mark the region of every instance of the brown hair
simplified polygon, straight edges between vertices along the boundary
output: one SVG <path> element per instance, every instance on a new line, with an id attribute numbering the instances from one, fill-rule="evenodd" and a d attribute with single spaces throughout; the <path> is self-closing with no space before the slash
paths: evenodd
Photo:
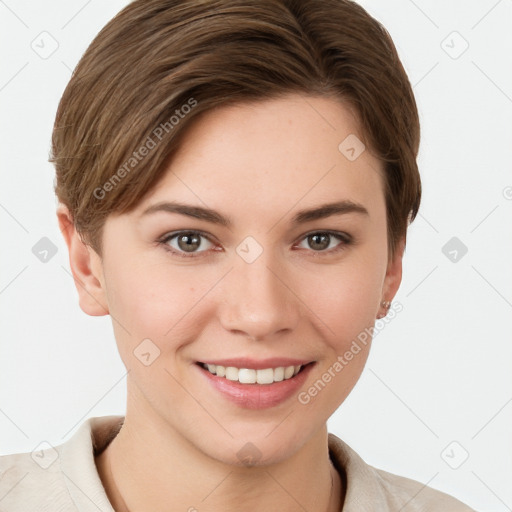
<path id="1" fill-rule="evenodd" d="M 97 35 L 79 62 L 59 104 L 53 132 L 51 160 L 57 169 L 55 191 L 59 200 L 69 208 L 75 226 L 84 241 L 101 256 L 102 228 L 108 215 L 132 211 L 162 176 L 183 135 L 200 113 L 222 105 L 274 98 L 292 92 L 334 97 L 343 101 L 357 113 L 361 125 L 363 141 L 384 164 L 384 180 L 387 215 L 389 258 L 393 256 L 400 238 L 406 238 L 407 225 L 416 217 L 421 197 L 421 183 L 416 161 L 420 134 L 418 114 L 412 88 L 388 32 L 358 4 L 349 0 L 136 0 L 121 11 Z"/>

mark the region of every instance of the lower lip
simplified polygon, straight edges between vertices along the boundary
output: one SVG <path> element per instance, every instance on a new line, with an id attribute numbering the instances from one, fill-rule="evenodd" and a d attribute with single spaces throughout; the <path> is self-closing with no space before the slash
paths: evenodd
<path id="1" fill-rule="evenodd" d="M 285 401 L 298 392 L 315 363 L 309 363 L 296 375 L 292 378 L 271 384 L 242 384 L 237 381 L 232 381 L 225 378 L 214 375 L 198 364 L 195 365 L 214 388 L 218 391 L 226 398 L 237 405 L 247 409 L 264 409 L 276 406 Z"/>

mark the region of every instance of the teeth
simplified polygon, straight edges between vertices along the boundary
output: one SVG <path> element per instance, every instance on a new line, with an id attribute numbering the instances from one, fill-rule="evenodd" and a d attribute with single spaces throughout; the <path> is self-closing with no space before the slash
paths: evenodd
<path id="1" fill-rule="evenodd" d="M 275 368 L 273 372 L 274 374 L 273 379 L 275 382 L 279 382 L 283 380 L 284 380 L 284 367 L 277 367 L 279 368 Z"/>
<path id="2" fill-rule="evenodd" d="M 293 376 L 295 369 L 295 367 L 293 366 L 289 366 L 284 369 L 284 378 L 285 380 L 290 378 Z"/>
<path id="3" fill-rule="evenodd" d="M 272 384 L 274 381 L 274 371 L 271 367 L 267 369 L 262 369 L 255 371 L 256 376 L 256 380 L 258 384 Z M 240 370 L 240 374 L 242 371 L 244 370 Z M 239 382 L 242 382 L 241 378 Z"/>
<path id="4" fill-rule="evenodd" d="M 252 384 L 256 383 L 257 373 L 257 371 L 253 369 L 239 369 L 241 370 L 237 370 L 238 376 L 238 381 L 241 383 L 248 384 Z"/>
<path id="5" fill-rule="evenodd" d="M 233 367 L 226 367 L 225 372 L 225 378 L 229 380 L 236 381 L 238 381 L 239 377 L 239 373 L 237 368 Z"/>
<path id="6" fill-rule="evenodd" d="M 202 364 L 203 368 L 207 369 L 211 373 L 219 377 L 223 377 L 232 381 L 237 381 L 243 384 L 271 384 L 275 382 L 280 382 L 291 378 L 296 375 L 302 367 L 301 365 L 294 366 L 260 369 L 257 370 L 253 369 L 230 367 L 225 367 L 220 365 L 208 364 Z"/>

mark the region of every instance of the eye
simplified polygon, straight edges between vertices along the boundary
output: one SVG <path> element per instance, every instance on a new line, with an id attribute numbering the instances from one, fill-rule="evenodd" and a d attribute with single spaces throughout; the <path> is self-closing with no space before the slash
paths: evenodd
<path id="1" fill-rule="evenodd" d="M 214 246 L 208 235 L 200 231 L 186 230 L 167 234 L 157 241 L 159 244 L 163 245 L 164 249 L 180 257 L 200 257 Z M 308 234 L 303 237 L 301 243 L 307 243 L 313 255 L 318 256 L 336 253 L 344 249 L 349 245 L 353 243 L 352 237 L 346 233 L 333 231 L 316 231 Z M 337 239 L 338 243 L 333 244 Z M 299 248 L 309 248 L 303 246 Z"/>
<path id="2" fill-rule="evenodd" d="M 305 242 L 315 253 L 333 253 L 344 249 L 344 248 L 352 243 L 352 238 L 346 233 L 330 231 L 318 231 L 307 234 L 303 239 L 303 243 Z M 338 243 L 333 245 L 333 244 L 338 239 Z"/>
<path id="3" fill-rule="evenodd" d="M 194 256 L 198 253 L 206 252 L 213 244 L 206 235 L 198 231 L 183 231 L 172 234 L 165 235 L 159 242 L 159 243 L 163 244 L 165 249 L 182 257 L 190 257 Z"/>

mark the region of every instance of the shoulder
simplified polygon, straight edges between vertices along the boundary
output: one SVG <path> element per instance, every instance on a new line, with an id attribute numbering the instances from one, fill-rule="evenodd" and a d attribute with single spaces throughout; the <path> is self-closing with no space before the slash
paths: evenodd
<path id="1" fill-rule="evenodd" d="M 450 510 L 450 512 L 475 512 L 474 510 L 455 498 L 443 492 L 439 491 L 417 481 L 404 477 L 400 476 L 369 466 L 379 484 L 382 489 L 383 493 L 392 504 L 398 510 L 407 506 L 406 511 L 430 512 Z"/>
<path id="2" fill-rule="evenodd" d="M 2 512 L 14 512 L 59 510 L 56 506 L 61 505 L 71 505 L 66 485 L 64 481 L 59 462 L 60 452 L 60 447 L 48 447 L 48 448 L 32 452 L 12 454 L 0 456 L 0 488 L 1 508 Z"/>
<path id="3" fill-rule="evenodd" d="M 0 511 L 5 512 L 98 512 L 113 512 L 95 465 L 95 454 L 102 451 L 118 432 L 122 424 L 123 416 L 88 417 L 68 440 L 56 446 L 46 442 L 41 444 L 39 448 L 31 452 L 11 454 L 0 456 Z"/>
<path id="4" fill-rule="evenodd" d="M 345 501 L 343 512 L 379 510 L 379 512 L 396 512 L 403 510 L 409 512 L 437 512 L 449 510 L 451 512 L 475 512 L 474 510 L 455 498 L 447 494 L 429 487 L 417 481 L 381 470 L 368 465 L 356 452 L 340 439 L 333 434 L 329 434 L 329 448 L 331 459 L 336 467 L 344 475 L 346 491 Z"/>

